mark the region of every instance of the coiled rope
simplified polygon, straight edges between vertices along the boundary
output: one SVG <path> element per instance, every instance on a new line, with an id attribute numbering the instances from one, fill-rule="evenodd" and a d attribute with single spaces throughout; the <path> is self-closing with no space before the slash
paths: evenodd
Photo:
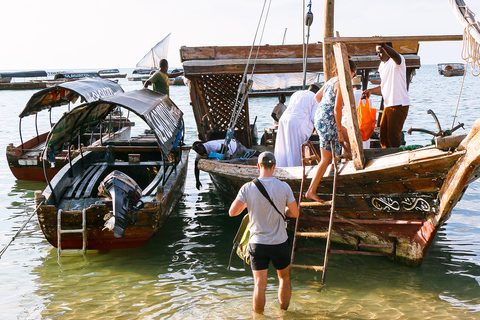
<path id="1" fill-rule="evenodd" d="M 476 77 L 480 75 L 480 44 L 476 42 L 476 41 L 470 33 L 470 29 L 475 27 L 474 25 L 470 25 L 464 28 L 463 39 L 462 58 L 466 63 L 470 65 L 472 75 Z M 476 22 L 477 27 L 480 29 L 480 23 Z"/>

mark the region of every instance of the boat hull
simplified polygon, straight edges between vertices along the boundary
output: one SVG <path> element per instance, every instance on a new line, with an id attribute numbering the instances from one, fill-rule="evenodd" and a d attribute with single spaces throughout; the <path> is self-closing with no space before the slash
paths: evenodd
<path id="1" fill-rule="evenodd" d="M 60 200 L 58 205 L 49 204 L 40 206 L 37 212 L 38 222 L 45 237 L 52 246 L 58 247 L 57 235 L 58 211 L 62 206 L 63 210 L 61 220 L 62 230 L 70 230 L 82 228 L 82 208 L 86 209 L 86 220 L 87 250 L 104 250 L 139 247 L 145 244 L 159 231 L 183 196 L 184 184 L 186 178 L 188 165 L 188 150 L 182 150 L 181 159 L 176 168 L 171 170 L 165 183 L 161 189 L 141 198 L 144 206 L 136 215 L 136 222 L 126 228 L 124 237 L 116 238 L 113 231 L 103 230 L 108 215 L 112 209 L 111 201 L 103 200 L 97 197 L 91 198 L 82 198 L 66 201 Z M 61 249 L 81 249 L 83 241 L 82 233 L 67 233 L 61 237 Z M 60 189 L 69 174 L 67 165 L 58 175 L 63 175 L 65 179 L 56 178 L 51 182 Z M 51 200 L 51 193 L 45 190 L 44 195 L 47 202 Z M 73 165 L 80 165 L 79 156 Z M 86 153 L 84 161 L 88 161 L 90 155 Z M 105 174 L 111 169 L 107 168 Z"/>
<path id="2" fill-rule="evenodd" d="M 475 168 L 463 187 L 456 193 L 446 200 L 441 197 L 441 191 L 449 173 L 464 158 L 465 152 L 448 152 L 429 147 L 413 151 L 407 151 L 375 158 L 366 161 L 364 170 L 355 170 L 351 161 L 343 162 L 339 165 L 335 203 L 335 217 L 333 225 L 332 242 L 349 245 L 360 251 L 372 251 L 390 255 L 394 259 L 410 265 L 420 265 L 432 242 L 439 227 L 447 220 L 454 205 L 461 197 L 469 183 L 478 177 L 478 165 L 474 164 Z M 214 184 L 223 194 L 231 199 L 243 184 L 258 176 L 258 169 L 252 165 L 236 165 L 210 160 L 201 160 L 199 164 L 200 169 L 209 173 Z M 299 231 L 322 232 L 327 230 L 331 207 L 327 205 L 302 208 L 299 223 Z M 288 183 L 298 200 L 301 186 L 302 166 L 301 167 L 277 168 L 274 175 L 279 179 Z M 330 165 L 317 191 L 321 199 L 328 200 L 332 199 L 333 173 Z M 316 167 L 307 166 L 305 191 L 313 177 Z M 453 205 L 445 209 L 440 200 L 449 202 Z"/>
<path id="3" fill-rule="evenodd" d="M 13 144 L 8 145 L 6 149 L 6 156 L 9 167 L 12 173 L 17 180 L 41 181 L 46 182 L 43 166 L 42 154 L 44 149 L 46 139 L 47 139 L 49 132 L 46 132 L 25 142 L 23 145 L 14 146 Z M 55 166 L 46 169 L 49 179 L 53 178 L 65 165 L 69 163 L 69 156 L 67 150 L 66 150 L 55 156 Z M 131 130 L 130 125 L 133 123 L 125 122 L 126 127 L 119 129 L 118 127 L 114 129 L 117 130 L 113 135 L 109 134 L 105 135 L 101 140 L 105 142 L 111 140 L 122 139 L 129 138 Z M 74 150 L 70 155 L 72 159 L 79 155 L 79 150 Z"/>

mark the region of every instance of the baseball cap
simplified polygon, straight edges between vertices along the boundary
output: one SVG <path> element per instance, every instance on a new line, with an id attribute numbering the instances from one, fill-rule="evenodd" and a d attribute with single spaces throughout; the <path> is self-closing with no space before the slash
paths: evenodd
<path id="1" fill-rule="evenodd" d="M 270 152 L 266 151 L 264 152 L 262 152 L 258 157 L 258 163 L 261 164 L 275 164 L 276 162 L 274 154 Z"/>

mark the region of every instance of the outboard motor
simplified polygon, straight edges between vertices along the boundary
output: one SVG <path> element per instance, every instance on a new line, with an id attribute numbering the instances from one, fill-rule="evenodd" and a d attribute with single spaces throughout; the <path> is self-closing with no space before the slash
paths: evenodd
<path id="1" fill-rule="evenodd" d="M 134 224 L 136 220 L 136 212 L 142 208 L 143 204 L 140 200 L 142 194 L 142 190 L 132 178 L 120 171 L 114 170 L 100 183 L 99 190 L 99 194 L 107 197 L 112 200 L 113 208 L 113 216 L 111 216 L 105 224 L 105 228 L 114 231 L 114 236 L 118 238 L 123 237 L 127 226 Z"/>

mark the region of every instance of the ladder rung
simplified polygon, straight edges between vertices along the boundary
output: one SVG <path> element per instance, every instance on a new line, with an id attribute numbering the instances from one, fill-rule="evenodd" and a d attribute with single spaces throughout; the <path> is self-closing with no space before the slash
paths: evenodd
<path id="1" fill-rule="evenodd" d="M 297 231 L 296 236 L 307 237 L 325 238 L 328 236 L 328 232 L 298 232 Z"/>
<path id="2" fill-rule="evenodd" d="M 319 271 L 323 271 L 324 267 L 323 266 L 307 265 L 302 265 L 292 264 L 293 269 L 294 268 L 297 268 L 311 270 Z"/>
<path id="3" fill-rule="evenodd" d="M 326 201 L 319 203 L 321 202 L 314 201 L 300 202 L 300 207 L 310 207 L 327 206 L 331 206 L 331 201 L 329 200 L 330 201 Z"/>
<path id="4" fill-rule="evenodd" d="M 303 158 L 304 161 L 309 161 L 313 160 L 320 161 L 320 157 L 316 155 L 312 155 L 314 156 L 308 156 Z"/>
<path id="5" fill-rule="evenodd" d="M 85 231 L 82 229 L 74 229 L 70 230 L 59 230 L 60 235 L 61 234 L 68 233 L 82 233 Z"/>

